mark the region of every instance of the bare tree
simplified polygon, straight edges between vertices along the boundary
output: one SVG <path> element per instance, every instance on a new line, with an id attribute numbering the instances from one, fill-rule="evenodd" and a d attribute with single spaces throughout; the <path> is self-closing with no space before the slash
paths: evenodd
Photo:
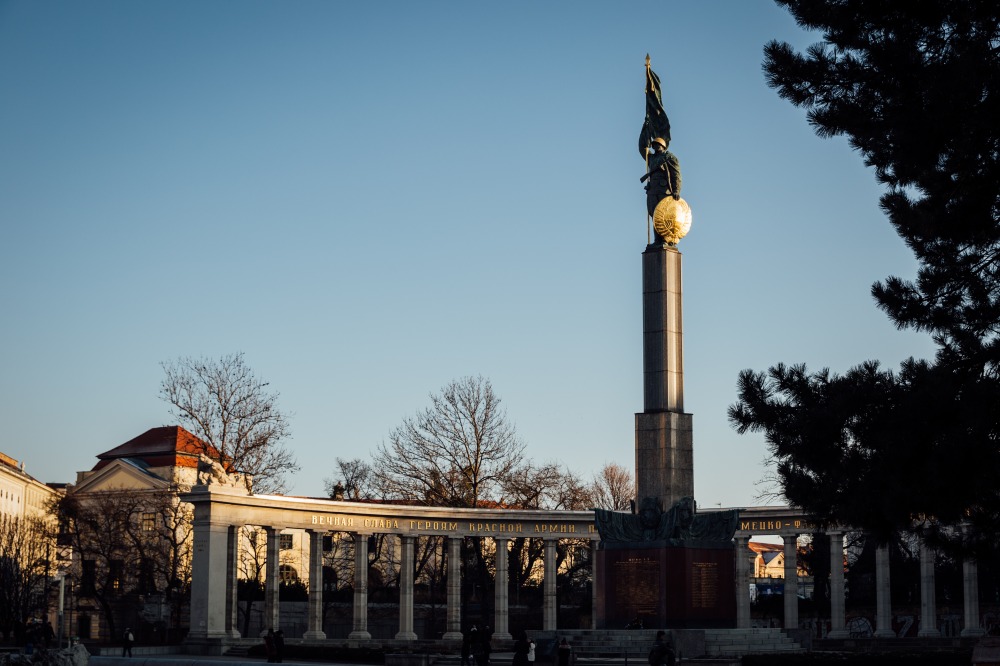
<path id="1" fill-rule="evenodd" d="M 238 597 L 237 612 L 242 621 L 242 635 L 249 635 L 252 614 L 255 601 L 262 601 L 264 597 L 264 579 L 266 560 L 266 535 L 263 529 L 249 525 L 242 525 L 239 530 L 240 548 L 237 562 L 238 572 Z"/>
<path id="2" fill-rule="evenodd" d="M 102 611 L 110 637 L 118 636 L 116 627 L 120 619 L 126 621 L 143 607 L 139 597 L 163 595 L 170 606 L 175 630 L 182 614 L 181 606 L 186 600 L 185 592 L 190 579 L 190 561 L 192 538 L 189 507 L 177 499 L 175 487 L 156 490 L 117 489 L 67 495 L 57 500 L 55 505 L 60 527 L 60 539 L 75 552 L 70 574 L 78 580 L 81 595 L 94 600 Z"/>
<path id="3" fill-rule="evenodd" d="M 591 507 L 619 511 L 625 511 L 630 509 L 631 503 L 636 497 L 636 488 L 634 476 L 630 470 L 616 463 L 605 463 L 599 472 L 595 474 L 589 488 Z"/>
<path id="4" fill-rule="evenodd" d="M 431 405 L 393 430 L 387 443 L 382 443 L 375 452 L 372 468 L 375 479 L 388 497 L 418 501 L 437 506 L 476 507 L 485 502 L 498 502 L 501 498 L 502 483 L 520 463 L 524 446 L 518 437 L 489 381 L 481 377 L 467 377 L 448 383 L 439 394 L 430 394 Z"/>
<path id="5" fill-rule="evenodd" d="M 576 474 L 567 468 L 553 462 L 538 465 L 527 461 L 511 472 L 503 482 L 504 496 L 503 505 L 512 508 L 547 510 L 581 510 L 589 508 L 589 489 Z M 509 585 L 513 594 L 530 580 L 543 561 L 543 540 L 519 537 L 511 540 L 508 564 Z M 570 542 L 564 538 L 557 544 L 557 565 L 561 566 L 569 553 Z"/>
<path id="6" fill-rule="evenodd" d="M 332 479 L 324 479 L 325 489 L 328 496 L 335 499 L 345 499 L 354 501 L 371 498 L 374 494 L 373 477 L 371 466 L 361 459 L 344 459 L 337 456 L 336 460 L 337 470 L 337 476 Z"/>
<path id="7" fill-rule="evenodd" d="M 273 493 L 284 491 L 284 474 L 299 469 L 291 453 L 281 446 L 281 440 L 290 434 L 286 416 L 277 406 L 278 394 L 267 392 L 269 384 L 258 379 L 246 364 L 242 352 L 221 357 L 218 361 L 205 359 L 183 358 L 161 364 L 166 375 L 161 384 L 160 396 L 174 408 L 170 412 L 206 445 L 203 453 L 221 464 L 228 470 L 242 473 L 248 492 Z"/>
<path id="8" fill-rule="evenodd" d="M 30 616 L 44 614 L 47 605 L 46 588 L 49 565 L 50 543 L 44 519 L 37 517 L 18 517 L 0 513 L 0 631 L 9 636 L 12 630 L 21 631 Z"/>

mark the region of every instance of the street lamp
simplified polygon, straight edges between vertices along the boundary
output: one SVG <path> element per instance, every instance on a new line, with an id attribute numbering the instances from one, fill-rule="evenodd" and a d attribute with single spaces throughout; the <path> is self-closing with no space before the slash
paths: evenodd
<path id="1" fill-rule="evenodd" d="M 65 591 L 65 586 L 66 574 L 61 571 L 57 576 L 59 583 L 58 608 L 57 623 L 58 627 L 57 642 L 58 649 L 62 649 L 63 645 L 64 627 L 64 613 Z"/>

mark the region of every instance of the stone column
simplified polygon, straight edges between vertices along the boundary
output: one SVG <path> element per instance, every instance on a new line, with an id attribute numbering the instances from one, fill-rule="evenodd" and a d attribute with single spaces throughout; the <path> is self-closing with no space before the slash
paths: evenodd
<path id="1" fill-rule="evenodd" d="M 303 638 L 313 640 L 323 640 L 327 637 L 323 629 L 323 600 L 324 592 L 323 569 L 323 540 L 325 532 L 311 530 L 306 532 L 309 536 L 309 582 L 308 609 L 308 630 L 303 634 Z"/>
<path id="2" fill-rule="evenodd" d="M 556 577 L 556 553 L 557 539 L 543 539 L 543 553 L 544 563 L 543 596 L 543 631 L 555 631 L 557 627 L 557 600 Z"/>
<path id="3" fill-rule="evenodd" d="M 736 576 L 736 591 L 737 621 L 736 628 L 741 629 L 748 629 L 752 627 L 751 616 L 749 587 L 750 583 L 750 563 L 748 543 L 751 536 L 735 536 Z"/>
<path id="4" fill-rule="evenodd" d="M 447 631 L 441 638 L 448 640 L 460 640 L 464 637 L 461 632 L 461 551 L 462 537 L 446 537 L 448 547 L 447 560 L 448 564 L 447 587 Z"/>
<path id="5" fill-rule="evenodd" d="M 980 624 L 979 596 L 978 591 L 978 568 L 976 560 L 966 557 L 963 561 L 963 598 L 964 626 L 961 632 L 961 636 L 977 637 L 985 635 L 985 631 Z"/>
<path id="6" fill-rule="evenodd" d="M 241 528 L 237 526 L 229 526 L 227 533 L 227 559 L 226 602 L 227 606 L 226 613 L 226 629 L 228 637 L 232 639 L 238 639 L 242 636 L 239 630 L 238 611 L 238 577 L 240 553 L 240 546 Z"/>
<path id="7" fill-rule="evenodd" d="M 591 614 L 591 629 L 595 631 L 598 627 L 598 587 L 600 583 L 597 566 L 597 555 L 600 541 L 596 540 L 590 540 L 590 560 L 592 573 Z"/>
<path id="8" fill-rule="evenodd" d="M 263 632 L 266 633 L 268 629 L 278 630 L 280 625 L 279 583 L 280 579 L 280 547 L 279 528 L 269 526 L 264 528 L 266 535 L 265 593 L 265 607 Z"/>
<path id="9" fill-rule="evenodd" d="M 920 547 L 921 622 L 917 637 L 940 637 L 940 632 L 937 627 L 936 608 L 935 575 L 934 566 L 937 552 L 921 540 Z"/>
<path id="10" fill-rule="evenodd" d="M 349 634 L 348 639 L 366 640 L 372 638 L 367 629 L 367 600 L 368 570 L 367 535 L 356 533 L 352 533 L 354 548 L 354 587 L 353 610 L 353 631 Z"/>
<path id="11" fill-rule="evenodd" d="M 843 532 L 833 531 L 829 533 L 830 547 L 830 592 L 831 614 L 831 628 L 828 638 L 848 638 L 850 633 L 846 630 L 845 587 L 843 554 Z"/>
<path id="12" fill-rule="evenodd" d="M 692 415 L 684 413 L 681 254 L 674 248 L 655 243 L 648 245 L 642 256 L 644 409 L 635 415 L 635 440 L 637 500 L 655 496 L 667 510 L 681 498 L 694 495 Z"/>
<path id="13" fill-rule="evenodd" d="M 417 634 L 413 631 L 414 609 L 414 536 L 400 536 L 401 549 L 402 553 L 399 578 L 399 630 L 395 637 L 398 640 L 412 641 L 417 639 Z"/>
<path id="14" fill-rule="evenodd" d="M 210 502 L 198 502 L 195 506 L 192 528 L 193 532 L 193 551 L 192 556 L 190 626 L 187 642 L 210 641 L 227 638 L 225 615 L 227 603 L 227 576 L 213 575 L 213 572 L 228 571 L 228 546 L 229 524 L 212 518 Z"/>
<path id="15" fill-rule="evenodd" d="M 876 548 L 876 630 L 874 634 L 874 638 L 895 638 L 895 633 L 891 626 L 892 615 L 891 606 L 890 561 L 888 546 L 883 545 Z"/>
<path id="16" fill-rule="evenodd" d="M 797 560 L 797 535 L 783 535 L 784 559 L 784 590 L 783 594 L 784 608 L 784 629 L 798 629 L 798 583 Z"/>
<path id="17" fill-rule="evenodd" d="M 496 564 L 495 568 L 494 611 L 494 631 L 493 636 L 498 639 L 505 640 L 512 638 L 509 632 L 509 599 L 508 576 L 508 563 L 509 553 L 508 549 L 509 539 L 505 537 L 494 537 Z"/>

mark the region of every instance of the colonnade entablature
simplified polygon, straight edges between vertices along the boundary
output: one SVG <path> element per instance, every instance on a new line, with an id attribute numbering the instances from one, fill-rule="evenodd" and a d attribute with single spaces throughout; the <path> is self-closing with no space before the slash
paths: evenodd
<path id="1" fill-rule="evenodd" d="M 347 532 L 366 535 L 385 534 L 404 536 L 567 538 L 593 540 L 601 539 L 595 525 L 593 511 L 562 511 L 433 507 L 264 495 L 251 495 L 213 491 L 204 486 L 197 486 L 182 498 L 195 506 L 195 520 L 207 520 L 214 524 L 268 526 L 326 532 Z"/>

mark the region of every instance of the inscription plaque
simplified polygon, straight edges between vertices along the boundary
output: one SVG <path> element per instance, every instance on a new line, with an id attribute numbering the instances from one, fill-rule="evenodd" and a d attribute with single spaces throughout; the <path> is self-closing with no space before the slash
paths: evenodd
<path id="1" fill-rule="evenodd" d="M 629 606 L 636 616 L 651 615 L 657 614 L 660 594 L 659 574 L 660 570 L 659 562 L 651 558 L 630 558 L 625 560 L 614 563 L 614 580 L 616 597 L 621 600 L 629 600 Z"/>
<path id="2" fill-rule="evenodd" d="M 719 602 L 719 577 L 718 562 L 693 562 L 691 572 L 691 599 L 693 608 L 715 608 Z"/>

